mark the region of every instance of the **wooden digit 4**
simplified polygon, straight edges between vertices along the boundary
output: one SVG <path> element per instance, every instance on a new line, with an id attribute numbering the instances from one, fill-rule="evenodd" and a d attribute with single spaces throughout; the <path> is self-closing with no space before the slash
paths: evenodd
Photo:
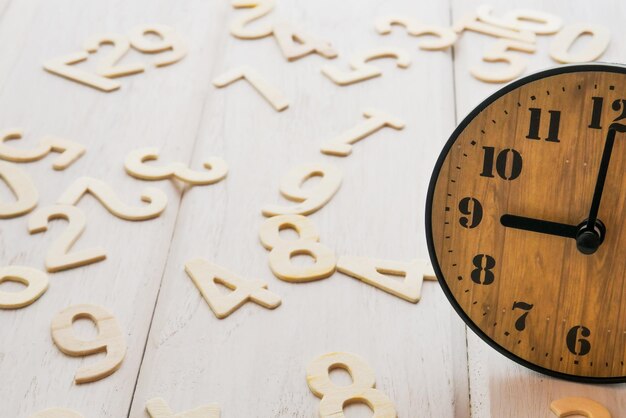
<path id="1" fill-rule="evenodd" d="M 232 5 L 235 9 L 245 8 L 251 10 L 244 15 L 234 20 L 230 26 L 230 31 L 233 36 L 242 39 L 260 39 L 271 35 L 273 31 L 273 24 L 257 25 L 257 29 L 252 29 L 247 26 L 252 22 L 266 15 L 272 11 L 275 5 L 275 0 L 233 0 Z"/>
<path id="2" fill-rule="evenodd" d="M 33 149 L 23 149 L 11 147 L 6 145 L 6 141 L 22 139 L 22 130 L 16 129 L 4 131 L 0 136 L 0 159 L 15 162 L 30 162 L 39 160 L 43 158 L 51 152 L 56 152 L 61 154 L 53 163 L 54 170 L 64 170 L 81 157 L 85 152 L 85 147 L 76 142 L 54 137 L 48 136 L 43 137 L 39 144 L 39 146 Z"/>
<path id="3" fill-rule="evenodd" d="M 267 290 L 267 283 L 259 280 L 246 280 L 223 268 L 204 259 L 195 259 L 185 263 L 185 270 L 196 286 L 216 316 L 221 319 L 227 317 L 249 300 L 268 309 L 274 309 L 282 303 L 279 296 Z M 225 294 L 217 287 L 218 283 L 230 289 L 231 293 Z"/>
<path id="4" fill-rule="evenodd" d="M 289 106 L 289 102 L 280 91 L 271 85 L 257 72 L 253 68 L 246 66 L 242 66 L 231 70 L 214 79 L 213 84 L 219 88 L 225 87 L 236 81 L 243 79 L 247 81 L 273 106 L 276 111 L 283 111 Z"/>
<path id="5" fill-rule="evenodd" d="M 158 189 L 150 187 L 144 189 L 141 195 L 141 200 L 150 204 L 143 207 L 132 207 L 125 204 L 119 199 L 112 188 L 103 181 L 88 177 L 80 177 L 69 187 L 57 201 L 57 204 L 64 205 L 76 205 L 85 193 L 93 194 L 107 210 L 112 214 L 122 219 L 134 221 L 146 220 L 158 217 L 164 210 L 167 204 L 167 198 L 164 192 Z"/>
<path id="6" fill-rule="evenodd" d="M 298 203 L 294 206 L 267 205 L 262 210 L 263 215 L 268 216 L 272 216 L 284 214 L 296 214 L 305 215 L 313 213 L 325 206 L 338 190 L 341 184 L 342 176 L 341 171 L 333 165 L 326 163 L 311 163 L 298 166 L 289 171 L 282 180 L 279 189 L 281 194 L 287 199 Z M 314 177 L 321 177 L 320 181 L 311 190 L 303 188 L 304 183 Z"/>
<path id="7" fill-rule="evenodd" d="M 386 35 L 391 33 L 392 25 L 396 25 L 403 26 L 409 35 L 416 36 L 429 35 L 434 36 L 439 39 L 429 39 L 421 41 L 418 45 L 422 50 L 442 50 L 446 49 L 454 44 L 457 38 L 457 34 L 450 28 L 432 25 L 424 25 L 415 19 L 399 16 L 383 17 L 377 20 L 375 26 L 379 34 Z"/>
<path id="8" fill-rule="evenodd" d="M 11 281 L 20 283 L 26 286 L 26 287 L 17 292 L 5 292 L 0 290 L 0 309 L 18 309 L 29 305 L 35 302 L 47 290 L 49 282 L 46 274 L 34 268 L 19 266 L 9 266 L 0 268 L 0 284 Z"/>
<path id="9" fill-rule="evenodd" d="M 69 222 L 68 228 L 57 240 L 51 247 L 45 259 L 45 265 L 48 272 L 56 272 L 86 265 L 101 261 L 106 258 L 106 251 L 100 248 L 95 248 L 68 253 L 68 252 L 84 231 L 86 223 L 84 212 L 80 209 L 74 206 L 66 205 L 56 205 L 38 209 L 29 217 L 28 228 L 30 234 L 34 234 L 47 231 L 48 222 L 58 219 L 63 219 Z"/>
<path id="10" fill-rule="evenodd" d="M 275 276 L 282 280 L 297 283 L 305 282 L 327 278 L 334 273 L 336 265 L 336 257 L 332 251 L 319 243 L 319 235 L 315 226 L 311 220 L 301 215 L 281 215 L 267 219 L 260 228 L 260 239 L 263 246 L 270 251 L 269 260 L 270 267 Z M 300 266 L 293 264 L 292 258 L 297 255 L 306 255 L 314 258 L 314 264 Z M 297 232 L 299 236 L 297 240 L 285 240 L 280 237 L 280 231 L 285 229 L 292 229 Z"/>
<path id="11" fill-rule="evenodd" d="M 422 284 L 424 279 L 436 281 L 437 279 L 433 270 L 428 261 L 416 259 L 409 262 L 404 262 L 388 260 L 384 260 L 352 256 L 341 256 L 337 262 L 337 271 L 358 279 L 364 282 L 410 302 L 416 303 L 420 300 Z M 404 279 L 399 280 L 393 276 L 399 277 Z"/>
<path id="12" fill-rule="evenodd" d="M 85 417 L 76 411 L 64 408 L 50 408 L 45 410 L 38 412 L 29 417 L 32 418 L 83 418 Z"/>
<path id="13" fill-rule="evenodd" d="M 344 418 L 343 407 L 352 403 L 364 403 L 372 410 L 374 418 L 394 418 L 398 415 L 392 401 L 381 391 L 375 388 L 375 373 L 362 357 L 350 353 L 334 352 L 322 355 L 309 364 L 306 373 L 306 377 L 309 388 L 320 399 L 319 413 L 320 417 Z M 352 378 L 352 384 L 348 386 L 337 386 L 330 378 L 330 372 L 338 368 L 346 370 Z"/>
<path id="14" fill-rule="evenodd" d="M 95 364 L 80 367 L 75 376 L 75 382 L 79 384 L 97 381 L 110 375 L 120 368 L 126 353 L 126 343 L 122 332 L 114 316 L 103 308 L 97 306 L 84 304 L 69 307 L 57 314 L 52 320 L 51 329 L 52 338 L 56 346 L 65 354 L 72 356 L 84 356 L 103 352 L 107 355 Z M 75 337 L 72 327 L 74 321 L 82 318 L 89 319 L 94 322 L 98 330 L 98 336 L 89 342 Z"/>
<path id="15" fill-rule="evenodd" d="M 590 399 L 577 397 L 569 397 L 553 401 L 550 406 L 551 411 L 558 417 L 562 418 L 574 415 L 580 415 L 589 418 L 611 418 L 611 414 L 604 406 L 597 402 Z"/>
<path id="16" fill-rule="evenodd" d="M 146 410 L 151 418 L 220 418 L 220 408 L 218 404 L 214 403 L 199 407 L 189 411 L 176 414 L 174 414 L 165 401 L 160 398 L 154 398 L 147 401 L 146 406 Z"/>
<path id="17" fill-rule="evenodd" d="M 9 203 L 0 202 L 0 219 L 10 218 L 20 216 L 30 212 L 38 204 L 38 192 L 27 173 L 14 164 L 0 161 L 0 179 L 3 180 L 16 197 L 16 201 Z"/>
<path id="18" fill-rule="evenodd" d="M 127 157 L 125 161 L 125 168 L 128 174 L 136 178 L 150 181 L 175 178 L 181 181 L 194 185 L 206 185 L 216 183 L 226 177 L 228 169 L 227 165 L 222 159 L 215 157 L 210 158 L 202 164 L 207 171 L 195 171 L 188 168 L 184 163 L 174 162 L 161 166 L 147 165 L 146 161 L 157 160 L 159 156 L 159 152 L 158 148 L 143 148 L 131 152 Z"/>
<path id="19" fill-rule="evenodd" d="M 305 33 L 291 24 L 286 22 L 282 22 L 274 25 L 273 30 L 273 34 L 285 58 L 290 61 L 294 61 L 312 53 L 316 53 L 325 58 L 334 58 L 338 55 L 337 51 L 333 48 L 329 42 L 317 39 Z"/>
<path id="20" fill-rule="evenodd" d="M 374 78 L 382 75 L 382 70 L 372 64 L 368 64 L 369 61 L 385 58 L 392 58 L 396 60 L 397 67 L 402 68 L 409 68 L 411 61 L 410 54 L 401 48 L 389 47 L 382 47 L 354 56 L 350 62 L 351 71 L 345 71 L 331 65 L 324 65 L 321 70 L 323 74 L 336 84 L 342 86 L 348 85 Z"/>

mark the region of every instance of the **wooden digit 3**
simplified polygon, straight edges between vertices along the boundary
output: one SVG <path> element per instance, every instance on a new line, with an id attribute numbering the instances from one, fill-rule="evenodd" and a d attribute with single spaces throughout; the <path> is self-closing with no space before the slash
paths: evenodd
<path id="1" fill-rule="evenodd" d="M 361 54 L 355 55 L 350 62 L 351 71 L 344 71 L 332 65 L 324 65 L 321 70 L 323 74 L 336 84 L 342 86 L 348 85 L 374 78 L 382 75 L 382 70 L 368 62 L 384 58 L 392 58 L 396 60 L 397 67 L 402 68 L 409 68 L 411 61 L 410 54 L 401 48 L 391 47 L 384 47 L 371 50 Z"/>
<path id="2" fill-rule="evenodd" d="M 0 268 L 0 283 L 11 281 L 21 283 L 27 287 L 17 292 L 4 292 L 0 290 L 0 309 L 18 309 L 29 305 L 33 303 L 47 290 L 49 282 L 47 275 L 39 270 L 33 268 L 20 266 L 9 266 Z"/>
<path id="3" fill-rule="evenodd" d="M 79 143 L 60 138 L 49 136 L 43 137 L 39 144 L 39 146 L 33 149 L 24 149 L 16 148 L 6 145 L 6 142 L 10 140 L 18 140 L 22 138 L 22 130 L 16 129 L 4 131 L 0 136 L 0 158 L 8 161 L 17 162 L 30 162 L 40 160 L 52 152 L 56 152 L 61 154 L 53 163 L 54 170 L 64 170 L 82 156 L 85 152 L 85 147 Z"/>
<path id="4" fill-rule="evenodd" d="M 218 404 L 214 403 L 202 406 L 186 412 L 175 414 L 173 412 L 165 401 L 160 398 L 154 398 L 146 401 L 146 410 L 151 418 L 220 418 L 220 408 Z"/>
<path id="5" fill-rule="evenodd" d="M 594 400 L 578 397 L 567 397 L 552 402 L 550 406 L 551 411 L 558 417 L 562 418 L 575 415 L 580 415 L 589 418 L 611 418 L 611 414 L 604 406 Z"/>
<path id="6" fill-rule="evenodd" d="M 16 201 L 10 203 L 0 202 L 0 219 L 10 218 L 20 216 L 30 212 L 37 205 L 38 199 L 38 192 L 27 173 L 14 164 L 0 161 L 0 179 L 3 180 L 16 197 Z"/>
<path id="7" fill-rule="evenodd" d="M 375 389 L 375 377 L 374 372 L 364 359 L 354 354 L 339 352 L 333 352 L 322 355 L 309 364 L 306 373 L 306 377 L 309 388 L 320 400 L 319 417 L 344 418 L 343 407 L 351 403 L 365 403 L 373 412 L 373 418 L 395 418 L 397 414 L 393 403 L 382 391 Z M 337 386 L 330 378 L 330 372 L 338 368 L 346 370 L 352 378 L 353 382 L 348 386 Z"/>
<path id="8" fill-rule="evenodd" d="M 83 418 L 85 417 L 76 411 L 64 408 L 50 408 L 45 410 L 38 412 L 30 416 L 30 418 Z"/>
<path id="9" fill-rule="evenodd" d="M 57 314 L 52 320 L 51 329 L 52 338 L 56 346 L 64 353 L 71 356 L 84 356 L 97 353 L 106 352 L 106 357 L 94 364 L 80 367 L 77 371 L 75 377 L 75 382 L 79 384 L 97 381 L 110 375 L 120 368 L 126 353 L 126 343 L 122 332 L 115 317 L 103 308 L 98 306 L 84 304 L 69 307 Z M 94 322 L 98 329 L 98 336 L 89 342 L 75 337 L 72 327 L 74 320 L 85 318 Z"/>

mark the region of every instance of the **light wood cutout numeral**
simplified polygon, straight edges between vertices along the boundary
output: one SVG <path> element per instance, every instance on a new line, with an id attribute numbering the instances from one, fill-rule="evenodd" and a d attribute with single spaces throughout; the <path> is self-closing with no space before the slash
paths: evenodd
<path id="1" fill-rule="evenodd" d="M 125 161 L 125 168 L 128 174 L 139 179 L 151 181 L 176 178 L 181 181 L 194 185 L 206 185 L 218 182 L 226 177 L 228 170 L 228 166 L 222 159 L 215 157 L 210 158 L 202 164 L 207 171 L 195 171 L 188 168 L 186 164 L 179 162 L 172 162 L 165 165 L 156 165 L 146 164 L 147 161 L 153 161 L 159 158 L 159 148 L 148 147 L 136 150 L 129 153 Z"/>
<path id="2" fill-rule="evenodd" d="M 425 35 L 435 36 L 438 39 L 430 39 L 422 40 L 418 45 L 420 49 L 427 50 L 445 50 L 454 44 L 457 38 L 456 32 L 450 28 L 433 25 L 424 25 L 416 19 L 400 16 L 381 17 L 375 22 L 375 27 L 379 34 L 385 35 L 391 33 L 392 29 L 392 25 L 396 25 L 404 27 L 409 35 L 418 37 Z"/>
<path id="3" fill-rule="evenodd" d="M 142 207 L 134 207 L 127 205 L 120 200 L 114 190 L 104 182 L 95 178 L 85 177 L 80 177 L 69 187 L 57 201 L 57 204 L 66 205 L 76 205 L 86 192 L 92 194 L 110 213 L 119 218 L 134 221 L 141 221 L 156 218 L 164 211 L 167 204 L 167 197 L 164 192 L 159 189 L 151 187 L 146 188 L 142 191 L 141 200 L 149 204 Z"/>
<path id="4" fill-rule="evenodd" d="M 393 295 L 413 303 L 417 303 L 420 299 L 423 280 L 437 280 L 433 270 L 429 263 L 425 260 L 416 259 L 409 262 L 405 262 L 390 260 L 385 260 L 353 256 L 340 256 L 337 262 L 337 271 L 358 279 L 366 283 Z"/>
<path id="5" fill-rule="evenodd" d="M 218 404 L 213 403 L 199 407 L 189 411 L 176 414 L 175 415 L 166 402 L 166 401 L 160 398 L 154 398 L 146 401 L 146 410 L 151 418 L 220 418 L 220 408 Z"/>
<path id="6" fill-rule="evenodd" d="M 83 48 L 90 53 L 96 53 L 102 45 L 110 45 L 114 48 L 106 57 L 102 58 L 95 70 L 96 74 L 109 78 L 115 78 L 140 73 L 145 70 L 145 65 L 141 63 L 118 65 L 118 63 L 127 53 L 130 49 L 131 45 L 127 37 L 121 35 L 111 34 L 106 34 L 91 37 L 83 44 Z"/>
<path id="7" fill-rule="evenodd" d="M 0 161 L 0 179 L 5 183 L 15 196 L 16 200 L 10 203 L 0 202 L 0 219 L 12 218 L 26 214 L 33 210 L 38 202 L 38 191 L 27 173 L 14 164 Z"/>
<path id="8" fill-rule="evenodd" d="M 84 231 L 86 224 L 86 218 L 83 211 L 75 206 L 65 205 L 57 205 L 53 206 L 49 206 L 38 209 L 29 216 L 28 228 L 30 235 L 47 231 L 48 223 L 55 220 L 61 219 L 65 220 L 69 223 L 68 227 L 61 235 L 51 246 L 45 258 L 45 265 L 48 272 L 56 272 L 86 265 L 101 261 L 106 259 L 106 253 L 104 249 L 100 248 L 95 248 L 71 252 L 70 254 L 69 251 Z"/>
<path id="9" fill-rule="evenodd" d="M 281 22 L 274 25 L 273 33 L 279 47 L 284 57 L 289 61 L 294 61 L 310 54 L 315 53 L 325 58 L 331 59 L 337 57 L 338 53 L 329 42 L 315 38 L 304 32 L 299 28 L 287 22 Z"/>
<path id="10" fill-rule="evenodd" d="M 215 264 L 203 259 L 195 259 L 185 263 L 185 270 L 194 283 L 218 319 L 225 318 L 244 304 L 250 301 L 268 309 L 274 309 L 282 303 L 279 296 L 267 290 L 267 283 L 260 280 L 245 280 L 237 275 Z M 217 287 L 218 283 L 230 289 L 231 293 L 225 294 Z"/>
<path id="11" fill-rule="evenodd" d="M 589 418 L 611 418 L 611 415 L 607 408 L 595 401 L 590 399 L 578 397 L 567 397 L 552 402 L 550 406 L 551 411 L 558 417 L 562 418 L 575 415 L 580 415 Z"/>
<path id="12" fill-rule="evenodd" d="M 253 22 L 270 13 L 274 8 L 275 4 L 275 0 L 233 0 L 232 6 L 237 9 L 245 8 L 251 10 L 232 21 L 230 27 L 230 31 L 233 36 L 242 39 L 260 39 L 271 35 L 273 31 L 273 25 L 268 23 L 255 25 L 256 28 L 246 27 Z"/>
<path id="13" fill-rule="evenodd" d="M 98 306 L 84 304 L 69 307 L 58 313 L 53 319 L 51 325 L 52 340 L 62 353 L 71 356 L 80 357 L 98 353 L 105 352 L 106 356 L 93 364 L 80 367 L 77 371 L 75 377 L 75 383 L 80 384 L 100 380 L 112 374 L 120 368 L 126 353 L 126 344 L 124 336 L 115 317 L 103 308 Z M 94 322 L 98 330 L 98 335 L 92 340 L 87 341 L 76 337 L 73 330 L 73 322 L 79 319 L 88 319 Z"/>
<path id="14" fill-rule="evenodd" d="M 51 73 L 62 77 L 105 92 L 111 92 L 121 88 L 121 83 L 96 74 L 91 73 L 75 67 L 74 65 L 87 60 L 89 56 L 88 52 L 81 51 L 49 60 L 43 66 L 45 70 Z"/>
<path id="15" fill-rule="evenodd" d="M 0 284 L 10 281 L 20 283 L 26 286 L 26 287 L 16 292 L 5 292 L 0 289 L 0 309 L 16 309 L 28 306 L 35 302 L 47 290 L 49 283 L 47 275 L 43 272 L 34 268 L 19 266 L 9 266 L 5 267 L 0 267 Z"/>
<path id="16" fill-rule="evenodd" d="M 477 9 L 476 14 L 479 20 L 485 23 L 503 28 L 519 31 L 527 31 L 542 35 L 554 34 L 560 30 L 563 24 L 562 19 L 555 15 L 537 10 L 525 9 L 517 9 L 504 13 L 501 18 L 493 15 L 493 7 L 489 5 L 480 5 Z"/>
<path id="17" fill-rule="evenodd" d="M 333 165 L 326 163 L 311 163 L 298 166 L 290 170 L 283 178 L 280 185 L 280 192 L 286 199 L 298 203 L 293 206 L 267 205 L 262 210 L 263 215 L 268 216 L 272 216 L 284 214 L 296 214 L 305 215 L 313 213 L 325 206 L 335 194 L 341 185 L 342 175 L 341 171 Z M 321 177 L 320 181 L 313 188 L 307 189 L 303 188 L 304 183 L 314 177 Z"/>
<path id="18" fill-rule="evenodd" d="M 77 160 L 84 154 L 86 150 L 84 146 L 78 143 L 64 139 L 50 136 L 43 137 L 36 148 L 28 149 L 14 148 L 5 143 L 11 140 L 18 140 L 22 138 L 23 132 L 19 129 L 11 129 L 0 134 L 0 158 L 4 160 L 20 163 L 38 161 L 53 152 L 60 153 L 59 157 L 52 163 L 55 170 L 64 170 Z"/>
<path id="19" fill-rule="evenodd" d="M 322 145 L 321 152 L 325 154 L 344 157 L 350 155 L 352 151 L 352 144 L 374 133 L 383 128 L 388 127 L 398 130 L 402 130 L 405 126 L 404 121 L 389 114 L 375 109 L 367 109 L 362 113 L 366 118 L 366 120 L 339 135 L 330 141 Z"/>
<path id="20" fill-rule="evenodd" d="M 76 411 L 64 408 L 50 408 L 45 410 L 38 412 L 30 416 L 30 418 L 83 418 L 85 417 Z"/>
<path id="21" fill-rule="evenodd" d="M 181 37 L 177 33 L 174 29 L 168 26 L 159 24 L 143 24 L 132 29 L 130 37 L 130 43 L 136 49 L 144 53 L 151 54 L 159 54 L 154 63 L 155 67 L 161 67 L 173 64 L 183 59 L 187 54 L 187 48 Z M 150 34 L 158 36 L 160 39 L 156 40 L 146 37 Z M 170 51 L 164 55 L 160 53 Z"/>
<path id="22" fill-rule="evenodd" d="M 225 87 L 238 80 L 245 80 L 251 84 L 274 108 L 277 111 L 283 111 L 289 106 L 289 102 L 280 91 L 270 84 L 255 70 L 250 67 L 244 66 L 230 70 L 213 80 L 213 84 L 219 88 Z"/>
<path id="23" fill-rule="evenodd" d="M 513 40 L 521 42 L 534 43 L 536 42 L 536 37 L 535 33 L 525 30 L 519 30 L 501 27 L 480 21 L 477 13 L 473 12 L 461 17 L 453 26 L 453 30 L 459 34 L 460 34 L 464 31 L 471 31 L 498 38 L 501 38 Z"/>
<path id="24" fill-rule="evenodd" d="M 489 68 L 482 66 L 475 66 L 470 69 L 470 73 L 476 78 L 485 82 L 498 83 L 502 83 L 510 81 L 520 76 L 526 70 L 526 62 L 524 58 L 516 54 L 508 52 L 512 50 L 530 53 L 536 52 L 536 45 L 504 39 L 501 39 L 496 41 L 486 50 L 483 57 L 483 61 L 488 62 L 504 62 L 509 65 L 505 68 Z"/>
<path id="25" fill-rule="evenodd" d="M 342 86 L 348 85 L 374 78 L 382 75 L 382 70 L 373 64 L 367 64 L 371 61 L 386 58 L 390 58 L 395 59 L 397 68 L 408 68 L 411 63 L 410 54 L 401 48 L 389 47 L 381 47 L 361 54 L 355 55 L 350 62 L 351 71 L 342 70 L 332 65 L 324 65 L 321 70 L 323 74 L 336 84 Z"/>
<path id="26" fill-rule="evenodd" d="M 590 24 L 571 24 L 566 26 L 556 34 L 550 46 L 550 56 L 556 61 L 562 63 L 579 63 L 595 61 L 598 58 L 606 51 L 610 41 L 610 30 L 605 26 Z M 591 35 L 591 39 L 585 44 L 585 49 L 577 52 L 571 52 L 570 50 L 575 41 L 585 34 Z"/>
<path id="27" fill-rule="evenodd" d="M 393 403 L 386 394 L 375 388 L 375 373 L 363 358 L 354 354 L 342 352 L 332 352 L 320 356 L 309 364 L 306 371 L 306 377 L 308 385 L 313 394 L 321 399 L 319 407 L 319 417 L 344 418 L 343 408 L 347 405 L 353 403 L 365 403 L 373 412 L 373 418 L 395 418 L 397 414 Z M 330 371 L 339 368 L 346 370 L 352 378 L 352 384 L 345 386 L 338 386 L 330 379 Z"/>

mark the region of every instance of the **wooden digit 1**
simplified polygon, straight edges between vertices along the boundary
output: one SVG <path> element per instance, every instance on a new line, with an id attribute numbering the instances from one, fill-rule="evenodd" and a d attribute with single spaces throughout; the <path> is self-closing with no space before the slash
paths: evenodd
<path id="1" fill-rule="evenodd" d="M 166 402 L 166 401 L 160 398 L 154 398 L 146 401 L 146 410 L 151 418 L 220 418 L 220 408 L 218 404 L 214 403 L 202 406 L 189 411 L 176 414 L 175 415 Z"/>
<path id="2" fill-rule="evenodd" d="M 155 54 L 170 51 L 166 54 L 160 55 L 154 64 L 157 67 L 161 67 L 176 63 L 184 58 L 188 52 L 184 42 L 176 32 L 169 26 L 157 24 L 143 24 L 132 29 L 130 39 L 131 45 L 136 49 L 144 53 Z M 145 36 L 149 34 L 155 35 L 161 38 L 157 41 L 153 41 Z"/>
<path id="3" fill-rule="evenodd" d="M 416 259 L 409 262 L 403 262 L 391 260 L 383 260 L 370 258 L 351 256 L 340 256 L 337 262 L 337 270 L 342 273 L 360 280 L 393 295 L 413 303 L 417 303 L 420 299 L 421 295 L 421 290 L 424 279 L 436 281 L 437 279 L 431 265 L 425 260 Z"/>
<path id="4" fill-rule="evenodd" d="M 76 371 L 75 382 L 79 384 L 97 381 L 111 375 L 120 368 L 126 353 L 126 343 L 122 332 L 115 317 L 103 308 L 98 306 L 84 304 L 69 307 L 57 314 L 52 320 L 51 329 L 52 338 L 56 346 L 65 354 L 72 356 L 84 356 L 103 352 L 107 355 L 96 363 L 81 367 Z M 72 328 L 74 321 L 82 318 L 88 319 L 94 322 L 98 330 L 98 335 L 93 340 L 87 341 L 76 337 Z"/>
<path id="5" fill-rule="evenodd" d="M 611 418 L 610 412 L 602 404 L 590 399 L 578 397 L 567 397 L 552 402 L 550 406 L 551 411 L 559 418 L 562 418 L 570 416 L 583 416 L 587 418 Z"/>
<path id="6" fill-rule="evenodd" d="M 125 161 L 125 168 L 128 174 L 138 179 L 151 181 L 176 178 L 181 181 L 194 185 L 206 185 L 218 182 L 226 177 L 228 170 L 228 166 L 222 159 L 215 157 L 210 158 L 202 164 L 207 171 L 195 171 L 188 168 L 186 164 L 178 162 L 172 162 L 166 165 L 159 166 L 146 164 L 147 161 L 157 160 L 159 156 L 159 149 L 150 147 L 136 150 L 129 153 Z"/>
<path id="7" fill-rule="evenodd" d="M 275 5 L 275 0 L 233 0 L 232 6 L 237 9 L 244 8 L 252 10 L 234 20 L 230 26 L 230 31 L 233 36 L 242 39 L 260 39 L 271 35 L 273 31 L 273 24 L 258 25 L 257 29 L 252 29 L 247 27 L 250 23 L 266 15 L 272 11 Z"/>
<path id="8" fill-rule="evenodd" d="M 286 22 L 281 22 L 274 25 L 273 34 L 284 57 L 289 61 L 294 61 L 312 53 L 316 53 L 325 58 L 331 59 L 337 57 L 338 53 L 329 42 L 317 39 L 305 33 L 291 24 Z"/>
<path id="9" fill-rule="evenodd" d="M 270 267 L 275 276 L 282 280 L 295 283 L 300 283 L 327 278 L 334 273 L 336 265 L 336 257 L 330 249 L 319 243 L 319 235 L 315 226 L 311 220 L 301 215 L 280 215 L 266 219 L 260 229 L 260 240 L 264 247 L 270 251 L 269 260 Z M 290 260 L 297 255 L 307 255 L 314 259 L 314 265 L 296 265 Z M 299 235 L 298 240 L 285 240 L 280 237 L 280 231 L 286 229 L 294 229 Z"/>
<path id="10" fill-rule="evenodd" d="M 255 70 L 247 66 L 243 66 L 231 70 L 225 73 L 213 80 L 213 84 L 219 88 L 225 87 L 236 81 L 243 79 L 249 82 L 275 110 L 279 112 L 284 110 L 289 106 L 289 102 L 280 91 L 270 84 Z"/>
<path id="11" fill-rule="evenodd" d="M 279 296 L 267 290 L 267 283 L 259 280 L 246 280 L 227 270 L 215 264 L 203 259 L 195 259 L 185 263 L 185 270 L 196 286 L 216 316 L 221 319 L 227 317 L 245 303 L 250 301 L 268 309 L 274 309 L 282 303 Z M 221 284 L 232 291 L 225 295 L 216 284 Z"/>
<path id="12" fill-rule="evenodd" d="M 0 309 L 16 309 L 25 307 L 35 302 L 47 290 L 49 282 L 47 275 L 43 272 L 34 268 L 19 266 L 9 266 L 5 267 L 0 267 L 0 284 L 11 281 L 20 283 L 26 286 L 26 287 L 17 292 L 5 292 L 0 289 Z"/>
<path id="13" fill-rule="evenodd" d="M 30 418 L 84 418 L 84 416 L 77 412 L 73 410 L 64 408 L 50 408 L 45 410 L 38 412 L 30 416 Z"/>
<path id="14" fill-rule="evenodd" d="M 389 114 L 375 109 L 367 109 L 362 113 L 367 119 L 354 127 L 346 131 L 322 145 L 321 152 L 325 154 L 344 157 L 350 155 L 352 151 L 352 145 L 358 141 L 369 136 L 374 133 L 383 128 L 388 127 L 398 130 L 404 129 L 405 125 L 404 121 Z"/>
<path id="15" fill-rule="evenodd" d="M 0 179 L 3 180 L 16 197 L 16 201 L 8 203 L 0 202 L 0 219 L 12 218 L 26 214 L 34 209 L 38 202 L 38 191 L 27 173 L 14 164 L 0 161 Z"/>
<path id="16" fill-rule="evenodd" d="M 298 166 L 289 171 L 282 180 L 279 189 L 281 194 L 287 199 L 298 203 L 293 206 L 268 205 L 262 208 L 263 215 L 268 216 L 272 216 L 284 214 L 296 214 L 305 215 L 313 213 L 320 209 L 328 203 L 338 190 L 341 184 L 342 174 L 338 168 L 328 163 L 311 163 Z M 303 186 L 306 181 L 317 176 L 322 178 L 312 189 L 304 189 Z"/>
<path id="17" fill-rule="evenodd" d="M 353 403 L 365 403 L 373 412 L 373 418 L 394 418 L 398 416 L 393 403 L 386 394 L 375 388 L 375 377 L 374 372 L 364 359 L 354 354 L 342 352 L 330 352 L 319 357 L 309 364 L 306 373 L 307 384 L 314 395 L 321 399 L 319 407 L 319 417 L 344 418 L 343 408 L 347 405 Z M 339 368 L 346 370 L 352 378 L 352 384 L 347 386 L 337 386 L 330 378 L 330 371 Z"/>
<path id="18" fill-rule="evenodd" d="M 433 25 L 425 25 L 414 19 L 401 16 L 394 16 L 392 17 L 382 17 L 377 20 L 375 26 L 379 34 L 386 35 L 391 33 L 392 25 L 397 25 L 405 27 L 408 34 L 416 37 L 426 35 L 432 35 L 438 39 L 428 39 L 421 41 L 418 45 L 421 50 L 445 50 L 454 44 L 458 36 L 455 31 L 450 28 Z"/>
<path id="19" fill-rule="evenodd" d="M 608 47 L 610 40 L 610 30 L 605 26 L 590 24 L 571 24 L 566 26 L 556 34 L 550 46 L 549 52 L 551 57 L 556 61 L 562 63 L 580 63 L 593 61 L 600 57 Z M 584 50 L 576 52 L 571 52 L 570 50 L 575 41 L 584 34 L 591 35 L 591 40 L 586 45 Z"/>
<path id="20" fill-rule="evenodd" d="M 85 152 L 85 147 L 79 143 L 60 138 L 49 136 L 43 137 L 39 144 L 39 146 L 33 149 L 24 149 L 11 147 L 5 144 L 10 140 L 18 140 L 22 138 L 22 130 L 17 129 L 14 129 L 3 132 L 0 136 L 0 159 L 15 162 L 27 162 L 38 161 L 53 151 L 61 154 L 54 162 L 52 167 L 56 170 L 64 170 L 82 156 Z"/>

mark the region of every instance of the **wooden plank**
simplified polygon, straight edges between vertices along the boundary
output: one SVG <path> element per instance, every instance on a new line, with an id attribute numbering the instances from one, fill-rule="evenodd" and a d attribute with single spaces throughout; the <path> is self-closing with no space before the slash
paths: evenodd
<path id="1" fill-rule="evenodd" d="M 274 416 L 315 417 L 319 401 L 307 388 L 304 369 L 316 356 L 331 351 L 351 351 L 363 356 L 376 372 L 377 387 L 393 399 L 400 416 L 469 416 L 467 390 L 465 330 L 435 282 L 425 282 L 420 304 L 413 305 L 339 273 L 318 282 L 292 285 L 274 278 L 268 266 L 268 254 L 259 243 L 258 230 L 263 221 L 261 206 L 280 201 L 277 188 L 281 177 L 296 164 L 319 161 L 334 163 L 345 173 L 341 189 L 327 206 L 310 216 L 320 230 L 322 243 L 342 254 L 406 260 L 427 256 L 424 234 L 423 208 L 431 169 L 445 139 L 454 126 L 451 53 L 418 51 L 417 41 L 398 29 L 387 38 L 378 36 L 373 27 L 376 16 L 405 12 L 426 22 L 448 25 L 449 9 L 445 2 L 418 5 L 410 1 L 379 4 L 374 1 L 279 2 L 275 12 L 264 19 L 280 18 L 302 22 L 308 32 L 333 42 L 341 56 L 332 64 L 347 68 L 347 59 L 354 53 L 377 46 L 392 45 L 408 49 L 414 62 L 408 70 L 396 69 L 394 62 L 376 62 L 383 70 L 383 77 L 342 88 L 333 84 L 318 72 L 326 61 L 315 55 L 287 64 L 272 38 L 243 42 L 227 35 L 225 28 L 211 42 L 206 53 L 214 59 L 211 77 L 240 65 L 251 65 L 293 103 L 283 113 L 277 113 L 243 82 L 212 92 L 206 103 L 193 161 L 214 153 L 222 154 L 232 167 L 226 181 L 208 189 L 196 188 L 185 194 L 130 415 L 143 418 L 146 401 L 156 395 L 165 398 L 174 411 L 185 411 L 214 401 L 221 405 L 224 416 Z M 250 303 L 223 320 L 217 320 L 183 270 L 184 262 L 202 256 L 245 277 L 266 280 L 270 290 L 283 297 L 283 304 L 272 312 Z M 319 154 L 321 144 L 362 121 L 362 111 L 368 107 L 379 108 L 405 120 L 407 127 L 402 131 L 384 129 L 354 145 L 352 154 L 344 159 Z M 232 20 L 241 11 L 231 11 L 221 19 Z M 356 406 L 349 408 L 361 417 L 364 409 Z"/>

